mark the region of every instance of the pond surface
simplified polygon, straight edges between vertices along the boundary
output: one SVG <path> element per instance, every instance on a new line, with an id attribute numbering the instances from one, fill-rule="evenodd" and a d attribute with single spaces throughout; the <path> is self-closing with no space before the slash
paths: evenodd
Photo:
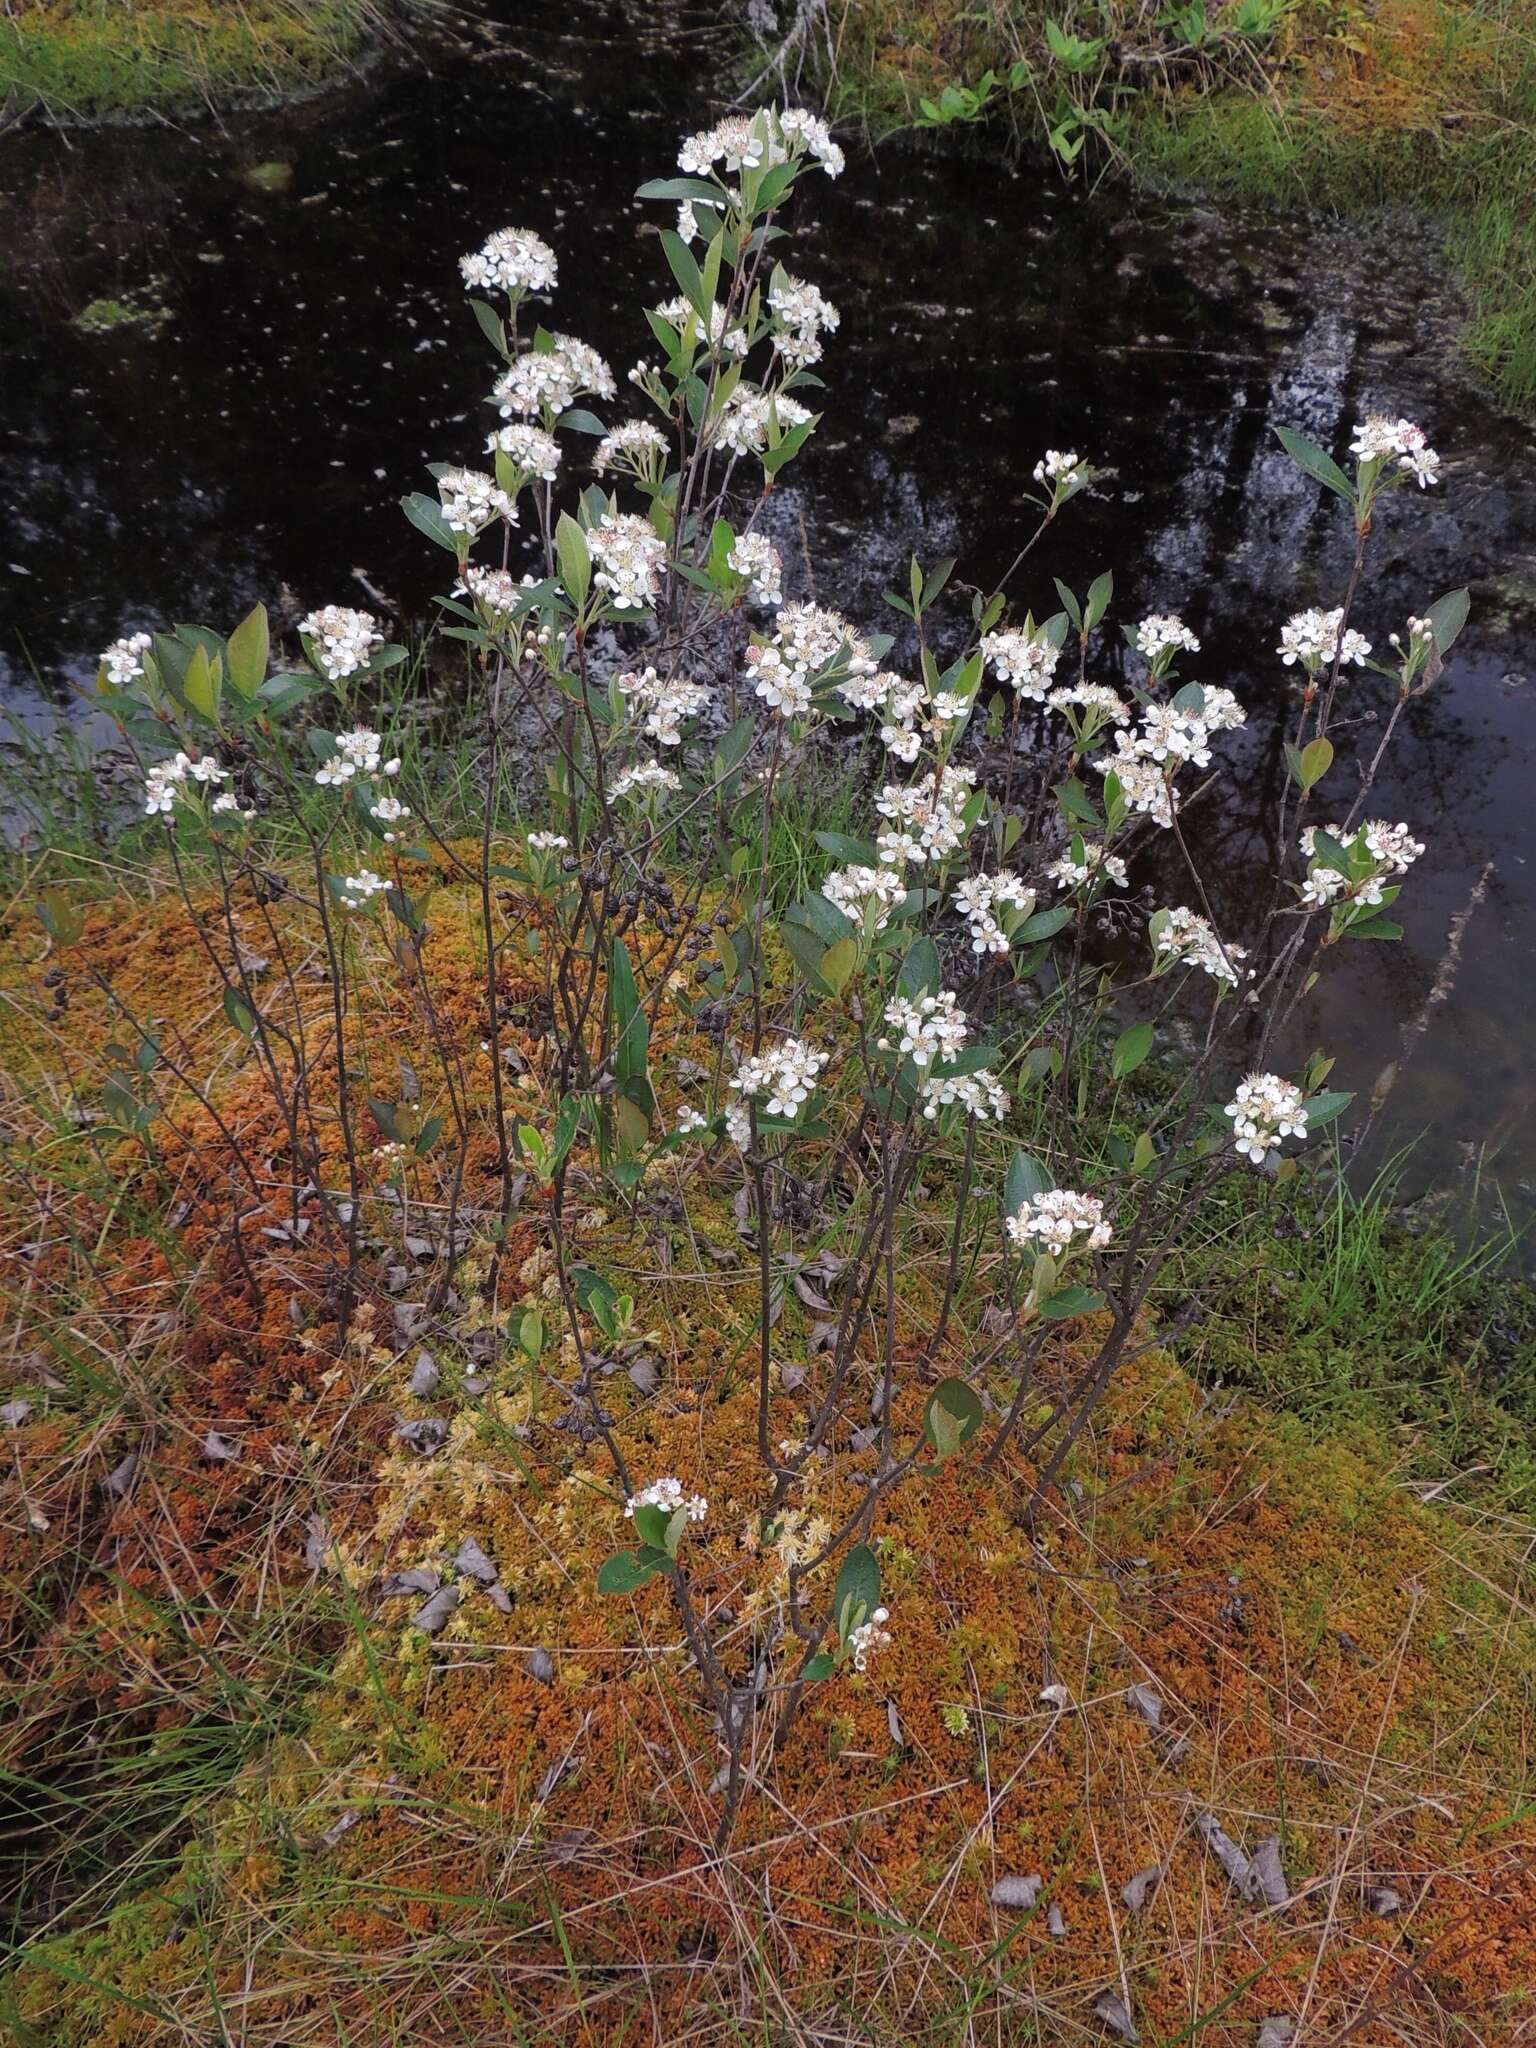
<path id="1" fill-rule="evenodd" d="M 1077 449 L 1118 476 L 1057 524 L 1017 596 L 1053 611 L 1052 573 L 1077 587 L 1113 566 L 1119 619 L 1176 608 L 1204 639 L 1196 675 L 1234 687 L 1251 714 L 1232 751 L 1238 792 L 1201 821 L 1217 913 L 1231 933 L 1266 893 L 1276 854 L 1262 825 L 1281 781 L 1288 677 L 1273 653 L 1284 616 L 1341 594 L 1349 548 L 1343 524 L 1278 451 L 1271 428 L 1290 423 L 1338 451 L 1369 406 L 1420 419 L 1446 460 L 1439 492 L 1396 494 L 1379 520 L 1358 624 L 1377 645 L 1442 591 L 1470 582 L 1474 614 L 1439 688 L 1411 710 L 1378 804 L 1430 843 L 1402 898 L 1403 944 L 1347 948 L 1312 1000 L 1303 1035 L 1340 1055 L 1336 1083 L 1366 1092 L 1410 1047 L 1372 1144 L 1418 1143 L 1415 1178 L 1454 1188 L 1486 1157 L 1514 1207 L 1529 1210 L 1536 1165 L 1531 1009 L 1536 983 L 1536 497 L 1532 431 L 1480 398 L 1453 359 L 1454 298 L 1411 222 L 1361 235 L 1068 191 L 1046 170 L 855 149 L 842 181 L 808 180 L 793 260 L 844 313 L 825 362 L 827 419 L 775 502 L 774 531 L 797 558 L 810 540 L 819 594 L 872 627 L 909 554 L 954 555 L 984 585 L 1016 552 L 1028 474 L 1046 445 Z M 111 637 L 176 618 L 231 624 L 258 596 L 279 611 L 337 600 L 423 615 L 444 577 L 397 507 L 430 461 L 474 459 L 483 444 L 488 368 L 457 277 L 456 256 L 508 221 L 537 228 L 562 257 L 554 324 L 596 343 L 621 370 L 650 345 L 638 308 L 670 291 L 652 228 L 662 210 L 628 198 L 642 178 L 670 170 L 679 133 L 712 117 L 710 81 L 727 50 L 715 11 L 573 0 L 500 0 L 471 46 L 309 104 L 195 128 L 13 136 L 0 145 L 0 229 L 14 257 L 0 281 L 0 693 L 33 722 L 88 715 L 68 705 Z M 1452 985 L 1416 1037 L 1452 928 L 1474 899 Z M 1373 677 L 1348 685 L 1361 717 L 1383 714 L 1389 686 Z M 1106 647 L 1095 672 L 1115 681 L 1122 650 Z"/>

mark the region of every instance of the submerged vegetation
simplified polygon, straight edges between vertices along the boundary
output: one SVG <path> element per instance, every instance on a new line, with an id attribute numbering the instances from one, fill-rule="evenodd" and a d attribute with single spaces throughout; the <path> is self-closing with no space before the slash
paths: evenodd
<path id="1" fill-rule="evenodd" d="M 331 81 L 355 60 L 392 10 L 391 0 L 5 0 L 0 9 L 0 109 L 17 112 L 37 108 L 56 120 L 91 120 L 277 97 Z"/>
<path id="2" fill-rule="evenodd" d="M 825 9 L 800 9 L 801 52 L 839 116 L 864 120 L 875 132 L 1004 122 L 1017 142 L 1045 147 L 1074 170 L 1096 175 L 1111 167 L 1148 182 L 1261 204 L 1359 214 L 1394 205 L 1422 214 L 1442 240 L 1469 302 L 1463 349 L 1497 394 L 1524 411 L 1536 407 L 1536 23 L 1523 0 L 1190 0 L 1088 0 L 1084 5 L 968 5 L 965 0 L 828 0 Z"/>
<path id="3" fill-rule="evenodd" d="M 403 512 L 443 561 L 442 625 L 416 658 L 359 609 L 123 635 L 103 653 L 96 694 L 132 760 L 138 825 L 117 831 L 81 778 L 63 831 L 40 803 L 23 822 L 4 908 L 4 1572 L 6 1895 L 17 1938 L 0 2014 L 24 2044 L 782 2040 L 1511 2041 L 1536 1956 L 1529 1723 L 1536 1687 L 1522 1465 L 1489 1459 L 1482 1493 L 1385 1434 L 1472 1319 L 1478 1265 L 1423 1262 L 1406 1296 L 1379 1210 L 1332 1175 L 1352 1077 L 1286 1050 L 1308 989 L 1344 946 L 1392 944 L 1394 901 L 1432 851 L 1370 801 L 1406 708 L 1438 685 L 1468 612 L 1466 592 L 1431 596 L 1375 651 L 1354 623 L 1381 533 L 1406 531 L 1441 462 L 1416 423 L 1371 414 L 1338 459 L 1283 430 L 1339 541 L 1337 602 L 1271 622 L 1294 702 L 1269 893 L 1241 947 L 1218 926 L 1182 827 L 1246 713 L 1174 613 L 1116 622 L 1110 569 L 1025 596 L 1032 547 L 1102 476 L 1075 450 L 1041 450 L 1016 559 L 994 590 L 914 559 L 879 632 L 795 591 L 770 531 L 774 486 L 812 435 L 839 309 L 785 266 L 789 225 L 843 155 L 820 118 L 789 108 L 723 120 L 638 196 L 667 210 L 629 419 L 603 356 L 537 320 L 560 263 L 538 233 L 500 230 L 460 265 L 493 370 L 484 469 L 438 464 Z M 1288 1401 L 1335 1328 L 1382 1332 L 1380 1405 L 1288 1413 L 1226 1388 L 1257 1243 L 1326 1234 L 1295 1295 L 1251 1304 L 1248 1385 Z M 1139 859 L 1154 834 L 1181 850 L 1183 901 L 1152 896 Z M 469 707 L 448 746 L 415 713 L 436 676 Z M 1094 680 L 1111 629 L 1134 651 L 1131 685 Z"/>

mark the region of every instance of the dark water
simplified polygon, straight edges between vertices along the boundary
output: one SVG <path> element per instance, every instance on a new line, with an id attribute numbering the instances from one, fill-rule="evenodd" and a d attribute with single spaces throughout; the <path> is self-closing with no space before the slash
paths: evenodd
<path id="1" fill-rule="evenodd" d="M 1052 610 L 1051 572 L 1077 586 L 1112 565 L 1118 617 L 1177 608 L 1205 641 L 1196 674 L 1234 687 L 1251 715 L 1236 744 L 1237 793 L 1201 824 L 1219 917 L 1237 931 L 1275 863 L 1262 823 L 1279 787 L 1286 674 L 1272 652 L 1285 615 L 1341 593 L 1348 535 L 1275 447 L 1272 425 L 1294 424 L 1337 450 L 1368 406 L 1419 418 L 1447 461 L 1440 491 L 1396 495 L 1379 521 L 1359 624 L 1377 645 L 1440 592 L 1470 581 L 1474 617 L 1437 692 L 1412 711 L 1378 805 L 1430 843 L 1402 898 L 1403 944 L 1345 949 L 1305 1020 L 1306 1037 L 1339 1053 L 1338 1084 L 1370 1089 L 1426 1001 L 1453 921 L 1491 865 L 1452 988 L 1389 1098 L 1381 1142 L 1418 1137 L 1418 1177 L 1460 1187 L 1485 1154 L 1516 1208 L 1528 1208 L 1536 1169 L 1530 1011 L 1536 983 L 1536 468 L 1531 430 L 1487 405 L 1455 367 L 1453 297 L 1411 223 L 1355 235 L 1065 191 L 1049 173 L 888 152 L 808 185 L 792 259 L 844 312 L 823 367 L 828 419 L 776 502 L 779 538 L 814 543 L 818 594 L 870 625 L 907 555 L 955 553 L 983 584 L 1016 551 L 1020 488 L 1045 446 L 1072 447 L 1119 472 L 1101 498 L 1072 506 L 1020 595 Z M 0 145 L 0 231 L 11 257 L 0 277 L 0 689 L 29 718 L 53 718 L 116 634 L 176 618 L 230 624 L 252 603 L 371 602 L 358 578 L 411 616 L 443 585 L 439 562 L 396 509 L 430 460 L 473 460 L 484 440 L 489 372 L 457 278 L 456 256 L 507 221 L 538 228 L 560 251 L 562 284 L 551 323 L 592 340 L 622 369 L 650 346 L 638 307 L 670 291 L 636 183 L 670 169 L 679 133 L 710 117 L 709 84 L 727 49 L 715 14 L 574 0 L 500 0 L 502 26 L 465 51 L 300 107 L 196 129 L 13 137 Z M 71 322 L 101 298 L 124 300 L 152 318 L 90 336 Z M 1385 711 L 1387 685 L 1372 678 L 1348 686 L 1361 717 Z M 292 166 L 284 190 L 252 190 L 243 174 L 272 161 Z M 1095 672 L 1113 682 L 1120 653 L 1109 649 Z"/>

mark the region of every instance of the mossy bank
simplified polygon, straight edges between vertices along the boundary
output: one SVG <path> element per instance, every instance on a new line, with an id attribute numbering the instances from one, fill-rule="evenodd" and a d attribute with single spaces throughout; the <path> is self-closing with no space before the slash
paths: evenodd
<path id="1" fill-rule="evenodd" d="M 8 0 L 0 14 L 0 106 L 70 122 L 109 120 L 273 99 L 325 86 L 357 64 L 395 11 L 394 0 Z"/>
<path id="2" fill-rule="evenodd" d="M 1293 6 L 1260 0 L 1201 0 L 1183 7 L 1119 0 L 1076 6 L 969 7 L 964 0 L 828 0 L 830 35 L 806 43 L 833 111 L 865 120 L 873 132 L 980 124 L 1052 150 L 1082 176 L 1117 171 L 1158 187 L 1275 206 L 1359 216 L 1390 205 L 1414 210 L 1443 245 L 1468 299 L 1463 351 L 1500 398 L 1526 412 L 1536 408 L 1536 23 L 1525 0 L 1309 0 Z"/>

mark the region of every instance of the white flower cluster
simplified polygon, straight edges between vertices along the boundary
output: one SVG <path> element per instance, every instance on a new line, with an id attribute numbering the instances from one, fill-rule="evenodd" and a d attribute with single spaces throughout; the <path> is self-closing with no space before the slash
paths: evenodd
<path id="1" fill-rule="evenodd" d="M 1021 698 L 1043 703 L 1059 660 L 1059 650 L 1035 630 L 1007 629 L 983 635 L 982 652 L 1001 682 L 1012 684 Z"/>
<path id="2" fill-rule="evenodd" d="M 712 432 L 733 454 L 740 456 L 761 455 L 769 445 L 771 427 L 776 429 L 778 439 L 811 418 L 810 410 L 791 397 L 739 385 L 726 401 L 712 427 Z"/>
<path id="3" fill-rule="evenodd" d="M 831 1056 L 798 1038 L 788 1037 L 777 1046 L 746 1060 L 729 1082 L 729 1088 L 738 1098 L 726 1111 L 727 1131 L 733 1143 L 743 1150 L 750 1142 L 749 1101 L 761 1100 L 768 1115 L 793 1119 L 814 1088 L 819 1074 Z"/>
<path id="4" fill-rule="evenodd" d="M 1115 733 L 1115 753 L 1096 758 L 1092 765 L 1102 775 L 1114 774 L 1119 782 L 1129 809 L 1149 816 L 1162 828 L 1171 828 L 1173 816 L 1173 804 L 1170 774 L 1139 752 L 1131 735 L 1123 731 Z"/>
<path id="5" fill-rule="evenodd" d="M 620 468 L 635 476 L 648 478 L 656 474 L 658 459 L 664 464 L 668 446 L 665 436 L 651 423 L 637 420 L 624 423 L 603 437 L 597 447 L 593 463 L 595 474 L 604 475 L 611 469 Z"/>
<path id="6" fill-rule="evenodd" d="M 1075 730 L 1084 735 L 1090 734 L 1106 723 L 1127 724 L 1132 716 L 1130 709 L 1117 692 L 1106 686 L 1087 683 L 1080 683 L 1052 688 L 1046 700 L 1051 708 L 1070 718 L 1074 710 L 1084 713 L 1085 717 L 1072 720 Z"/>
<path id="7" fill-rule="evenodd" d="M 847 1640 L 855 1670 L 862 1673 L 866 1670 L 869 1657 L 877 1652 L 891 1646 L 893 1638 L 883 1625 L 889 1618 L 889 1610 L 883 1606 L 877 1606 L 865 1621 L 850 1631 Z"/>
<path id="8" fill-rule="evenodd" d="M 363 909 L 378 895 L 386 891 L 390 885 L 385 878 L 368 869 L 362 869 L 357 874 L 339 878 L 339 894 L 345 908 L 356 910 Z"/>
<path id="9" fill-rule="evenodd" d="M 688 1136 L 707 1129 L 709 1120 L 699 1111 L 685 1102 L 678 1107 L 675 1128 L 679 1135 Z"/>
<path id="10" fill-rule="evenodd" d="M 855 925 L 870 937 L 886 929 L 892 913 L 906 895 L 906 883 L 894 868 L 854 864 L 832 871 L 823 881 L 820 892 Z"/>
<path id="11" fill-rule="evenodd" d="M 1077 453 L 1047 450 L 1045 456 L 1034 468 L 1033 475 L 1035 482 L 1057 486 L 1086 480 L 1087 467 Z"/>
<path id="12" fill-rule="evenodd" d="M 680 336 L 705 338 L 712 352 L 720 352 L 744 358 L 751 346 L 747 329 L 738 322 L 730 322 L 726 308 L 717 301 L 711 301 L 707 323 L 702 321 L 697 310 L 685 296 L 678 296 L 655 309 L 657 316 L 677 330 Z"/>
<path id="13" fill-rule="evenodd" d="M 966 1115 L 978 1121 L 1002 1121 L 1009 1109 L 1010 1097 L 987 1068 L 980 1068 L 967 1075 L 929 1075 L 921 1082 L 918 1092 L 924 1118 L 931 1121 L 936 1119 L 942 1109 L 952 1105 L 959 1105 Z"/>
<path id="14" fill-rule="evenodd" d="M 520 484 L 536 477 L 546 482 L 555 482 L 561 459 L 561 449 L 553 436 L 526 420 L 516 420 L 495 430 L 486 442 L 487 452 L 505 454 L 517 474 Z"/>
<path id="15" fill-rule="evenodd" d="M 565 835 L 550 831 L 535 831 L 528 834 L 526 840 L 526 847 L 529 852 L 543 854 L 568 850 L 570 842 Z"/>
<path id="16" fill-rule="evenodd" d="M 940 777 L 932 770 L 914 785 L 886 784 L 876 802 L 876 810 L 891 823 L 891 829 L 880 834 L 878 840 L 881 858 L 890 864 L 940 862 L 961 845 L 968 831 L 963 814 L 974 793 L 975 771 L 951 764 Z"/>
<path id="17" fill-rule="evenodd" d="M 608 593 L 615 610 L 639 610 L 652 603 L 656 595 L 656 577 L 665 558 L 666 546 L 647 519 L 638 515 L 606 513 L 586 534 L 589 552 L 596 569 L 594 584 Z"/>
<path id="18" fill-rule="evenodd" d="M 1128 883 L 1126 864 L 1120 857 L 1109 854 L 1101 842 L 1081 840 L 1081 860 L 1075 859 L 1071 848 L 1046 869 L 1047 876 L 1064 887 L 1079 887 L 1099 877 L 1107 878 L 1123 889 Z"/>
<path id="19" fill-rule="evenodd" d="M 498 486 L 494 478 L 483 472 L 461 468 L 451 468 L 438 477 L 438 490 L 445 523 L 452 532 L 472 536 L 477 535 L 498 516 L 515 525 L 518 520 L 517 510 L 510 496 Z"/>
<path id="20" fill-rule="evenodd" d="M 1328 906 L 1348 892 L 1351 900 L 1372 906 L 1381 904 L 1384 887 L 1397 876 L 1402 874 L 1425 852 L 1425 844 L 1414 839 L 1406 824 L 1370 819 L 1349 837 L 1338 826 L 1328 825 L 1325 832 L 1348 853 L 1362 845 L 1377 867 L 1350 887 L 1347 875 L 1328 863 L 1316 850 L 1317 827 L 1309 826 L 1301 834 L 1300 847 L 1310 867 L 1300 900 L 1312 907 Z"/>
<path id="21" fill-rule="evenodd" d="M 1371 413 L 1364 422 L 1357 423 L 1350 451 L 1362 462 L 1397 460 L 1399 468 L 1411 475 L 1422 489 L 1440 480 L 1440 456 L 1428 444 L 1424 430 L 1409 420 Z"/>
<path id="22" fill-rule="evenodd" d="M 772 644 L 750 646 L 743 656 L 757 695 L 788 718 L 804 715 L 812 705 L 812 681 L 835 662 L 853 677 L 873 673 L 876 666 L 863 640 L 838 613 L 802 601 L 782 608 L 776 615 Z"/>
<path id="23" fill-rule="evenodd" d="M 752 115 L 733 115 L 685 140 L 677 158 L 679 169 L 698 177 L 710 176 L 717 161 L 727 174 L 758 169 L 809 155 L 832 177 L 840 175 L 845 166 L 844 153 L 831 137 L 827 124 L 808 110 L 787 108 L 779 112 L 765 108 Z"/>
<path id="24" fill-rule="evenodd" d="M 343 786 L 360 774 L 393 776 L 399 773 L 401 763 L 398 757 L 381 762 L 383 742 L 379 734 L 364 726 L 335 736 L 333 753 L 316 772 L 314 779 L 319 786 Z"/>
<path id="25" fill-rule="evenodd" d="M 365 611 L 331 605 L 312 612 L 300 621 L 298 629 L 301 637 L 313 642 L 312 657 L 326 678 L 332 681 L 345 679 L 366 666 L 376 648 L 384 644 L 373 615 Z"/>
<path id="26" fill-rule="evenodd" d="M 581 394 L 613 399 L 617 389 L 610 367 L 602 356 L 587 344 L 571 336 L 555 334 L 549 350 L 533 349 L 518 356 L 493 386 L 493 397 L 505 419 L 515 415 L 560 414 Z"/>
<path id="27" fill-rule="evenodd" d="M 894 1034 L 894 1049 L 920 1067 L 930 1066 L 937 1059 L 951 1059 L 962 1050 L 968 1036 L 968 1020 L 953 991 L 943 990 L 914 999 L 898 996 L 887 1003 L 883 1019 L 890 1033 Z M 883 1035 L 877 1042 L 881 1050 L 893 1050 L 893 1037 Z"/>
<path id="28" fill-rule="evenodd" d="M 1282 627 L 1278 653 L 1284 666 L 1291 666 L 1299 662 L 1311 672 L 1337 659 L 1343 664 L 1363 665 L 1371 646 L 1357 631 L 1343 629 L 1343 607 L 1328 610 L 1310 608 L 1293 615 Z"/>
<path id="29" fill-rule="evenodd" d="M 402 822 L 412 816 L 411 809 L 395 797 L 386 795 L 377 799 L 370 807 L 371 815 L 384 826 L 389 827 Z M 387 843 L 393 843 L 397 836 L 393 830 L 385 829 L 383 836 Z"/>
<path id="30" fill-rule="evenodd" d="M 1209 686 L 1202 689 L 1202 701 L 1198 708 L 1174 702 L 1149 704 L 1143 711 L 1141 729 L 1135 740 L 1136 752 L 1160 764 L 1169 761 L 1205 766 L 1209 763 L 1211 738 L 1217 733 L 1239 727 L 1246 722 L 1246 713 L 1229 689 Z"/>
<path id="31" fill-rule="evenodd" d="M 683 677 L 663 680 L 655 668 L 650 665 L 643 670 L 622 672 L 617 679 L 618 689 L 644 713 L 644 732 L 663 746 L 672 747 L 681 744 L 680 722 L 697 714 L 709 699 L 708 687 Z"/>
<path id="32" fill-rule="evenodd" d="M 679 1480 L 674 1476 L 668 1475 L 652 1483 L 636 1494 L 627 1498 L 624 1512 L 626 1520 L 632 1518 L 636 1509 L 645 1506 L 655 1506 L 669 1516 L 686 1507 L 689 1522 L 701 1522 L 709 1512 L 707 1498 L 697 1494 L 685 1496 Z"/>
<path id="33" fill-rule="evenodd" d="M 556 289 L 558 265 L 554 252 L 540 236 L 528 230 L 505 228 L 492 233 L 478 251 L 460 257 L 459 267 L 467 289 L 499 289 L 514 299 L 528 293 L 550 294 Z"/>
<path id="34" fill-rule="evenodd" d="M 681 780 L 677 773 L 658 762 L 643 762 L 626 768 L 617 775 L 610 788 L 610 796 L 616 800 L 639 793 L 647 795 L 664 792 L 675 792 L 681 788 Z"/>
<path id="35" fill-rule="evenodd" d="M 172 817 L 177 791 L 190 782 L 204 786 L 226 782 L 230 773 L 210 754 L 194 760 L 183 751 L 178 751 L 175 755 L 150 767 L 145 778 L 146 815 Z"/>
<path id="36" fill-rule="evenodd" d="M 1208 920 L 1184 906 L 1169 909 L 1154 941 L 1154 952 L 1160 962 L 1179 963 L 1199 968 L 1214 979 L 1235 987 L 1239 978 L 1239 971 L 1247 956 L 1243 948 L 1223 943 Z"/>
<path id="37" fill-rule="evenodd" d="M 969 922 L 972 953 L 1006 955 L 1011 940 L 998 915 L 999 911 L 1027 914 L 1033 909 L 1036 893 L 1024 885 L 1013 870 L 1003 869 L 991 875 L 982 874 L 965 878 L 956 886 L 953 899 L 955 907 Z"/>
<path id="38" fill-rule="evenodd" d="M 737 538 L 727 556 L 727 567 L 746 581 L 745 597 L 754 604 L 776 607 L 782 605 L 782 561 L 778 550 L 766 536 L 755 533 L 745 533 Z"/>
<path id="39" fill-rule="evenodd" d="M 1103 1219 L 1103 1202 L 1098 1198 L 1059 1188 L 1026 1199 L 1015 1213 L 1006 1219 L 1007 1234 L 1021 1250 L 1036 1250 L 1058 1255 L 1072 1248 L 1075 1239 L 1084 1238 L 1088 1249 L 1098 1249 L 1110 1243 L 1111 1228 Z"/>
<path id="40" fill-rule="evenodd" d="M 503 628 L 516 617 L 520 601 L 536 580 L 526 575 L 520 582 L 505 570 L 470 564 L 465 569 L 458 591 L 472 596 L 494 622 Z M 534 636 L 538 645 L 546 645 L 550 637 L 549 628 L 539 627 Z"/>
<path id="41" fill-rule="evenodd" d="M 1263 1163 L 1286 1135 L 1306 1136 L 1308 1120 L 1301 1089 L 1273 1074 L 1256 1073 L 1246 1078 L 1235 1090 L 1234 1100 L 1225 1106 L 1224 1114 L 1233 1120 L 1237 1151 L 1258 1165 Z"/>
<path id="42" fill-rule="evenodd" d="M 152 637 L 149 633 L 141 632 L 114 641 L 101 653 L 100 664 L 105 671 L 108 682 L 120 689 L 144 674 L 143 656 L 152 647 Z"/>
<path id="43" fill-rule="evenodd" d="M 785 360 L 797 368 L 806 368 L 820 360 L 823 354 L 821 334 L 838 330 L 840 322 L 839 312 L 814 285 L 781 272 L 768 293 L 769 308 L 780 324 L 774 338 L 774 347 Z"/>
<path id="44" fill-rule="evenodd" d="M 1180 649 L 1193 653 L 1200 651 L 1200 641 L 1184 624 L 1181 618 L 1174 614 L 1151 614 L 1141 620 L 1135 630 L 1136 648 L 1150 664 L 1156 665 Z"/>

